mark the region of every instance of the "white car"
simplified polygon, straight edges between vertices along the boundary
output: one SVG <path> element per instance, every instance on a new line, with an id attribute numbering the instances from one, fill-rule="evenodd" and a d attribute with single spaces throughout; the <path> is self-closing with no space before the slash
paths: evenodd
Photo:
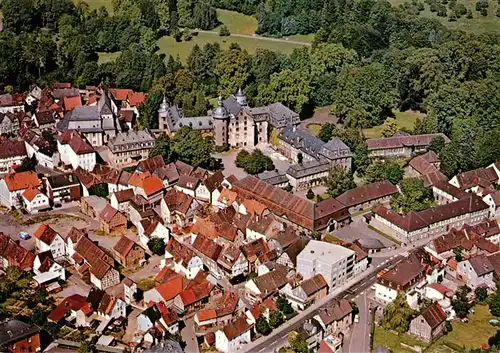
<path id="1" fill-rule="evenodd" d="M 357 323 L 359 322 L 359 316 L 357 313 L 354 318 L 354 322 Z"/>

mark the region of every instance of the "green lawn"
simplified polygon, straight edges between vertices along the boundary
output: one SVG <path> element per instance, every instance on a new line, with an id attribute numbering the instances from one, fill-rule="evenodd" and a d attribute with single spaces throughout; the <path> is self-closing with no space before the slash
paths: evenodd
<path id="1" fill-rule="evenodd" d="M 480 348 L 481 345 L 488 342 L 488 338 L 494 335 L 497 329 L 487 322 L 494 317 L 489 313 L 487 305 L 476 305 L 474 314 L 469 317 L 469 323 L 463 323 L 458 320 L 452 321 L 453 331 L 442 337 L 426 349 L 425 352 L 434 353 L 444 353 L 453 352 L 453 350 L 446 346 L 444 342 L 450 342 L 461 347 L 472 348 Z M 409 335 L 397 335 L 378 326 L 375 329 L 374 346 L 383 345 L 388 347 L 395 353 L 409 353 L 413 351 L 401 347 L 401 342 L 411 345 L 418 345 L 425 347 L 425 343 Z"/>
<path id="2" fill-rule="evenodd" d="M 489 324 L 488 321 L 494 317 L 489 313 L 488 306 L 484 305 L 477 305 L 474 307 L 475 313 L 469 317 L 469 323 L 463 323 L 457 320 L 453 321 L 453 331 L 441 338 L 438 342 L 448 341 L 456 344 L 460 346 L 465 346 L 469 348 L 480 348 L 481 344 L 488 344 L 488 338 L 494 335 L 498 329 Z"/>
<path id="3" fill-rule="evenodd" d="M 411 112 L 401 112 L 397 110 L 393 111 L 396 120 L 400 126 L 408 130 L 413 130 L 414 124 L 419 116 L 417 113 Z M 383 125 L 379 125 L 368 129 L 363 129 L 363 132 L 366 138 L 377 138 L 382 137 L 381 131 Z"/>
<path id="4" fill-rule="evenodd" d="M 374 339 L 374 343 L 373 347 L 375 348 L 381 345 L 390 348 L 393 353 L 413 353 L 415 352 L 407 348 L 402 347 L 400 343 L 404 343 L 413 346 L 417 345 L 424 348 L 426 346 L 425 343 L 409 335 L 403 334 L 398 336 L 396 334 L 386 330 L 379 326 L 376 326 L 375 329 Z"/>
<path id="5" fill-rule="evenodd" d="M 76 3 L 81 1 L 86 3 L 89 5 L 90 9 L 97 9 L 101 7 L 105 7 L 108 11 L 108 13 L 112 14 L 113 13 L 112 0 L 74 0 L 75 4 Z"/>
<path id="6" fill-rule="evenodd" d="M 449 22 L 447 17 L 439 17 L 434 13 L 430 12 L 430 8 L 429 5 L 425 4 L 425 10 L 420 13 L 420 15 L 430 18 L 437 19 L 449 28 L 461 30 L 468 32 L 473 32 L 477 34 L 488 32 L 496 32 L 500 31 L 500 18 L 496 17 L 496 12 L 498 5 L 497 1 L 493 0 L 489 0 L 488 16 L 482 16 L 479 12 L 475 11 L 475 6 L 476 0 L 461 0 L 457 2 L 464 4 L 467 9 L 472 9 L 473 15 L 473 19 L 467 19 L 464 15 L 458 20 L 454 22 Z M 407 1 L 405 0 L 390 0 L 391 3 L 396 6 Z M 448 14 L 451 12 L 448 8 Z"/>
<path id="7" fill-rule="evenodd" d="M 297 44 L 285 43 L 262 40 L 255 38 L 222 37 L 214 34 L 204 33 L 200 33 L 196 36 L 194 36 L 192 40 L 187 42 L 176 42 L 171 36 L 166 36 L 159 39 L 158 43 L 159 49 L 159 53 L 164 53 L 168 55 L 179 56 L 183 62 L 186 60 L 193 46 L 197 44 L 201 47 L 208 43 L 215 42 L 220 43 L 222 49 L 227 49 L 231 43 L 236 43 L 246 50 L 250 53 L 254 53 L 257 48 L 261 48 L 266 49 L 283 52 L 289 54 L 293 51 L 294 48 L 301 47 L 301 45 Z"/>
<path id="8" fill-rule="evenodd" d="M 98 64 L 102 64 L 110 62 L 115 61 L 121 53 L 122 52 L 115 52 L 111 53 L 99 52 L 98 55 Z"/>
<path id="9" fill-rule="evenodd" d="M 231 33 L 245 34 L 249 35 L 253 35 L 257 27 L 257 20 L 255 17 L 242 14 L 234 11 L 230 11 L 221 9 L 217 9 L 217 13 L 219 21 L 225 24 L 228 28 Z M 214 30 L 218 32 L 218 28 Z"/>
<path id="10" fill-rule="evenodd" d="M 307 129 L 312 133 L 317 136 L 319 135 L 321 128 L 321 124 L 313 123 L 307 125 Z"/>

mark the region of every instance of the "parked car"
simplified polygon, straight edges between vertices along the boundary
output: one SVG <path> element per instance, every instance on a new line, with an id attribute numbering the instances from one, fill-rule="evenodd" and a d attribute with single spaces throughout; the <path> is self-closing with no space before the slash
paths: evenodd
<path id="1" fill-rule="evenodd" d="M 29 233 L 25 232 L 24 233 L 23 231 L 19 233 L 19 237 L 23 240 L 27 240 L 31 238 L 31 235 Z"/>

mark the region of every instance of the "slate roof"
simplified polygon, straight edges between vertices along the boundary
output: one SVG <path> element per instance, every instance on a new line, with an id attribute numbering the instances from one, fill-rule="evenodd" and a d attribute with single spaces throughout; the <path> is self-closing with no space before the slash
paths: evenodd
<path id="1" fill-rule="evenodd" d="M 398 187 L 394 185 L 387 180 L 377 182 L 373 183 L 364 185 L 347 191 L 340 195 L 336 199 L 343 204 L 349 207 L 357 206 L 366 202 L 370 202 L 378 199 L 392 195 L 399 192 Z"/>
<path id="2" fill-rule="evenodd" d="M 121 132 L 112 137 L 108 143 L 109 148 L 114 152 L 119 152 L 123 146 L 128 150 L 133 149 L 139 149 L 141 150 L 148 146 L 145 144 L 151 144 L 150 148 L 154 145 L 155 139 L 149 131 L 145 130 L 140 130 L 134 131 Z M 135 146 L 137 143 L 137 147 Z"/>
<path id="3" fill-rule="evenodd" d="M 416 146 L 427 146 L 431 143 L 434 138 L 438 136 L 442 136 L 446 143 L 450 143 L 450 139 L 443 134 L 439 133 L 439 134 L 409 135 L 411 136 L 397 136 L 382 138 L 367 139 L 367 144 L 368 150 L 388 149 L 401 148 L 407 146 L 411 147 Z"/>
<path id="4" fill-rule="evenodd" d="M 274 186 L 280 185 L 286 183 L 290 182 L 289 181 L 285 174 L 280 174 L 278 171 L 274 170 L 272 171 L 265 171 L 257 175 L 257 178 L 270 184 Z"/>
<path id="5" fill-rule="evenodd" d="M 28 338 L 40 332 L 39 328 L 33 325 L 30 325 L 18 320 L 12 319 L 7 320 L 7 321 L 0 323 L 0 348 L 10 351 L 9 346 L 25 338 Z"/>
<path id="6" fill-rule="evenodd" d="M 296 179 L 298 179 L 313 175 L 324 173 L 329 171 L 330 167 L 330 163 L 327 161 L 311 161 L 307 162 L 301 163 L 291 165 L 287 170 L 286 174 L 291 176 Z"/>
<path id="7" fill-rule="evenodd" d="M 72 173 L 69 173 L 65 174 L 51 175 L 47 177 L 47 180 L 50 185 L 52 189 L 56 189 L 66 187 L 77 185 L 79 186 L 80 184 L 78 178 Z"/>

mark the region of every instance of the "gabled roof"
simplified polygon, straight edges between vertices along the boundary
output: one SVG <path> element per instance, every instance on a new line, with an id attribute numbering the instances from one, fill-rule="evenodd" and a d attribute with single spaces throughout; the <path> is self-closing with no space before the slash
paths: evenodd
<path id="1" fill-rule="evenodd" d="M 323 276 L 320 274 L 318 274 L 302 282 L 300 285 L 304 292 L 308 297 L 321 290 L 328 287 L 327 283 Z"/>
<path id="2" fill-rule="evenodd" d="M 33 187 L 30 187 L 24 191 L 22 195 L 24 198 L 30 202 L 34 200 L 34 199 L 38 194 L 42 194 L 41 191 Z"/>
<path id="3" fill-rule="evenodd" d="M 198 251 L 212 260 L 217 261 L 217 260 L 222 249 L 222 247 L 210 239 L 200 234 L 196 236 L 196 237 L 192 245 L 194 249 Z"/>
<path id="4" fill-rule="evenodd" d="M 112 268 L 110 264 L 114 261 L 108 257 L 108 255 L 86 236 L 80 238 L 75 247 L 75 252 L 85 260 L 90 266 L 90 272 L 94 274 L 98 279 L 102 279 L 111 268 Z"/>
<path id="5" fill-rule="evenodd" d="M 165 301 L 172 300 L 184 290 L 184 281 L 182 276 L 175 276 L 167 281 L 160 284 L 155 287 L 156 290 Z"/>
<path id="6" fill-rule="evenodd" d="M 485 255 L 484 254 L 482 255 L 478 255 L 467 260 L 470 264 L 478 276 L 483 276 L 494 271 L 494 267 L 493 266 Z"/>
<path id="7" fill-rule="evenodd" d="M 56 307 L 47 317 L 51 321 L 58 323 L 63 319 L 72 311 L 77 311 L 87 304 L 86 297 L 82 296 L 78 294 L 74 294 L 67 297 L 60 303 Z"/>
<path id="8" fill-rule="evenodd" d="M 115 198 L 117 199 L 118 203 L 128 202 L 129 201 L 134 197 L 134 193 L 133 189 L 125 189 L 127 190 L 122 190 L 114 192 Z"/>
<path id="9" fill-rule="evenodd" d="M 137 106 L 141 104 L 145 101 L 146 97 L 145 93 L 141 92 L 135 92 L 128 95 L 128 102 L 130 106 Z"/>
<path id="10" fill-rule="evenodd" d="M 386 272 L 382 274 L 379 278 L 385 282 L 389 282 L 395 287 L 399 286 L 403 288 L 409 284 L 413 280 L 422 276 L 426 268 L 421 261 L 417 256 L 412 254 L 406 259 L 397 264 L 395 267 Z"/>
<path id="11" fill-rule="evenodd" d="M 27 172 L 14 173 L 4 176 L 4 180 L 6 183 L 9 190 L 10 191 L 24 190 L 31 186 L 38 187 L 41 183 L 36 173 L 32 171 L 25 171 Z"/>
<path id="12" fill-rule="evenodd" d="M 450 143 L 450 139 L 443 134 L 439 133 L 439 134 L 410 135 L 408 136 L 396 136 L 384 138 L 375 138 L 366 140 L 367 144 L 368 150 L 389 149 L 418 146 L 428 146 L 432 141 L 435 137 L 442 136 L 446 143 Z"/>
<path id="13" fill-rule="evenodd" d="M 204 181 L 204 183 L 209 192 L 213 193 L 212 192 L 220 188 L 222 183 L 224 179 L 224 174 L 220 171 L 218 171 Z"/>
<path id="14" fill-rule="evenodd" d="M 49 226 L 46 224 L 41 224 L 38 228 L 33 235 L 33 236 L 41 241 L 46 244 L 50 245 L 57 236 L 59 234 Z"/>
<path id="15" fill-rule="evenodd" d="M 352 308 L 349 302 L 345 299 L 341 299 L 340 301 L 337 301 L 321 309 L 318 313 L 319 316 L 325 325 L 329 325 L 334 322 L 342 320 L 346 316 L 351 314 Z"/>
<path id="16" fill-rule="evenodd" d="M 137 168 L 145 172 L 153 173 L 158 169 L 165 167 L 165 163 L 163 157 L 159 155 L 152 157 L 140 162 Z"/>
<path id="17" fill-rule="evenodd" d="M 252 279 L 254 283 L 259 290 L 264 296 L 278 290 L 285 285 L 288 281 L 287 277 L 288 269 L 284 266 L 259 276 Z"/>
<path id="18" fill-rule="evenodd" d="M 72 97 L 64 97 L 63 100 L 65 111 L 71 111 L 73 108 L 82 106 L 81 97 L 79 96 L 74 96 Z"/>
<path id="19" fill-rule="evenodd" d="M 126 236 L 122 236 L 113 248 L 114 251 L 123 256 L 126 257 L 134 247 L 137 244 Z"/>
<path id="20" fill-rule="evenodd" d="M 106 204 L 106 205 L 99 215 L 104 221 L 108 223 L 118 214 L 122 215 L 123 218 L 125 218 L 119 211 L 114 208 L 109 204 Z"/>
<path id="21" fill-rule="evenodd" d="M 250 330 L 251 326 L 246 320 L 245 316 L 240 316 L 234 321 L 223 328 L 223 331 L 227 339 L 230 341 L 235 338 Z"/>
<path id="22" fill-rule="evenodd" d="M 165 195 L 164 200 L 169 210 L 172 212 L 176 211 L 183 214 L 187 213 L 194 199 L 190 196 L 173 188 L 169 190 Z"/>
<path id="23" fill-rule="evenodd" d="M 447 315 L 446 314 L 440 305 L 436 302 L 433 302 L 427 309 L 422 312 L 422 316 L 432 329 L 434 329 L 447 319 Z"/>
<path id="24" fill-rule="evenodd" d="M 351 207 L 392 195 L 399 192 L 397 187 L 387 180 L 377 182 L 373 183 L 364 185 L 350 190 L 345 192 L 336 198 L 340 202 L 346 206 Z"/>

